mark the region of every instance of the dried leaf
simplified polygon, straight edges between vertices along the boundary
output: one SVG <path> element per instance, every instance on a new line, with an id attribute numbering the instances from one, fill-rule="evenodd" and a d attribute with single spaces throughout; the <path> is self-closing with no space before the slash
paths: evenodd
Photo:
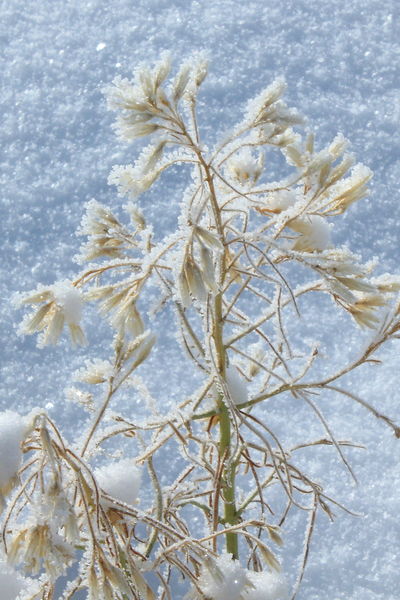
<path id="1" fill-rule="evenodd" d="M 212 254 L 208 248 L 202 246 L 200 250 L 200 255 L 201 269 L 203 274 L 203 278 L 206 285 L 211 292 L 218 293 L 218 287 L 215 278 L 215 272 Z"/>
<path id="2" fill-rule="evenodd" d="M 258 544 L 259 549 L 262 555 L 264 560 L 268 566 L 269 566 L 274 570 L 278 572 L 282 569 L 279 562 L 273 553 L 273 552 L 268 549 L 263 543 L 259 541 Z"/>
<path id="3" fill-rule="evenodd" d="M 274 541 L 277 545 L 282 546 L 283 546 L 283 541 L 280 534 L 280 528 L 277 526 L 271 525 L 267 525 L 267 529 L 270 537 L 272 541 Z"/>
<path id="4" fill-rule="evenodd" d="M 376 288 L 373 285 L 358 278 L 351 278 L 337 277 L 337 280 L 342 284 L 352 290 L 366 292 L 372 292 L 370 293 L 376 292 Z"/>
<path id="5" fill-rule="evenodd" d="M 220 252 L 224 251 L 224 246 L 215 234 L 214 234 L 202 227 L 197 225 L 195 228 L 195 234 L 199 241 L 211 250 L 214 250 Z"/>
<path id="6" fill-rule="evenodd" d="M 54 308 L 54 302 L 49 303 L 42 306 L 38 309 L 30 320 L 24 326 L 24 331 L 29 334 L 31 334 L 42 330 L 46 326 L 48 322 L 46 318 L 51 308 Z"/>

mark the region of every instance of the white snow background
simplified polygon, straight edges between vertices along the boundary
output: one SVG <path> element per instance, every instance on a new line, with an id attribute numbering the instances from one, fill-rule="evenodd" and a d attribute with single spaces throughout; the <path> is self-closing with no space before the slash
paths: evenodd
<path id="1" fill-rule="evenodd" d="M 27 413 L 34 406 L 46 406 L 71 440 L 77 425 L 74 406 L 67 403 L 63 389 L 70 384 L 70 375 L 87 356 L 107 355 L 108 342 L 95 333 L 96 317 L 91 314 L 90 347 L 73 351 L 65 340 L 55 348 L 36 349 L 36 339 L 17 337 L 17 327 L 22 315 L 10 305 L 11 294 L 72 276 L 78 269 L 72 261 L 79 242 L 75 236 L 86 202 L 92 198 L 116 208 L 121 204 L 114 190 L 106 182 L 112 164 L 128 164 L 138 151 L 117 141 L 110 126 L 114 116 L 106 111 L 101 89 L 117 75 L 129 76 L 138 62 L 157 60 L 162 51 L 169 50 L 177 63 L 195 50 L 207 50 L 211 70 L 201 93 L 203 134 L 211 143 L 239 120 L 244 103 L 281 74 L 288 82 L 287 102 L 307 116 L 320 148 L 340 132 L 350 139 L 356 156 L 374 171 L 371 197 L 352 207 L 344 218 L 335 219 L 334 241 L 346 242 L 366 260 L 378 256 L 382 271 L 399 272 L 400 98 L 400 6 L 397 0 L 160 0 L 4 0 L 0 2 L 1 154 L 1 359 L 2 369 L 0 407 Z M 327 491 L 364 516 L 356 519 L 341 513 L 333 524 L 320 514 L 305 578 L 297 600 L 400 600 L 400 443 L 389 430 L 361 408 L 341 399 L 328 399 L 322 406 L 339 440 L 350 438 L 369 447 L 367 451 L 346 451 L 361 483 L 355 488 L 331 449 L 322 450 L 316 459 L 310 452 L 308 468 L 327 485 Z M 347 386 L 399 423 L 400 347 L 393 344 L 380 353 L 385 365 L 361 370 L 348 377 Z M 340 365 L 368 338 L 327 303 L 321 303 L 321 316 L 306 307 L 302 322 L 310 325 L 313 318 L 325 324 L 324 347 Z M 159 232 L 172 228 L 184 176 L 175 174 L 141 205 Z M 283 405 L 270 406 L 275 425 L 306 439 L 321 429 L 304 408 L 285 414 Z M 181 371 L 171 348 L 162 359 L 169 372 L 155 381 L 158 396 L 168 402 L 184 393 Z M 283 567 L 290 581 L 295 580 L 303 522 L 300 518 L 284 531 Z"/>

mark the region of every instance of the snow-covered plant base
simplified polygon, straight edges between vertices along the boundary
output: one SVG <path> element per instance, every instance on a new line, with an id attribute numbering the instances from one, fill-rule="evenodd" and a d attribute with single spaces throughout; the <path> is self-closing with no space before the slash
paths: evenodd
<path id="1" fill-rule="evenodd" d="M 55 344 L 67 325 L 73 344 L 87 344 L 82 322 L 85 304 L 94 301 L 115 332 L 110 359 L 90 359 L 75 376 L 79 382 L 66 396 L 88 413 L 69 444 L 55 422 L 42 410 L 24 417 L 10 411 L 0 414 L 0 489 L 3 506 L 3 551 L 12 567 L 0 562 L 0 580 L 8 598 L 118 600 L 176 599 L 184 578 L 186 600 L 287 600 L 295 597 L 305 569 L 316 513 L 320 509 L 333 519 L 332 507 L 347 509 L 325 493 L 322 482 L 313 480 L 298 457 L 302 449 L 330 446 L 354 477 L 345 449 L 353 443 L 336 438 L 319 405 L 320 396 L 336 393 L 363 406 L 400 437 L 400 430 L 390 418 L 338 382 L 348 372 L 375 361 L 376 350 L 400 332 L 399 278 L 388 275 L 373 276 L 374 264 L 365 264 L 347 248 L 334 245 L 334 220 L 365 195 L 371 172 L 346 152 L 347 142 L 340 134 L 326 148 L 316 151 L 312 134 L 303 137 L 296 129 L 303 121 L 282 99 L 285 84 L 278 79 L 248 104 L 243 119 L 226 139 L 210 151 L 202 141 L 197 120 L 197 94 L 207 72 L 206 63 L 193 58 L 172 77 L 169 61 L 164 59 L 152 69 L 138 69 L 132 82 L 118 77 L 106 92 L 110 108 L 117 111 L 116 131 L 122 139 L 152 138 L 133 165 L 113 167 L 109 180 L 128 201 L 121 216 L 93 199 L 87 206 L 80 233 L 86 237 L 77 262 L 90 262 L 74 280 L 65 280 L 22 296 L 22 302 L 34 307 L 20 328 L 27 334 L 40 332 L 39 344 Z M 318 345 L 296 337 L 305 295 L 331 297 L 333 310 L 344 311 L 347 320 L 371 331 L 370 338 L 352 361 L 337 368 L 330 356 L 319 356 Z M 158 241 L 137 202 L 138 196 L 159 183 L 169 167 L 190 169 L 190 179 L 181 199 L 176 230 Z M 167 310 L 176 314 L 169 330 L 187 363 L 187 395 L 171 388 L 175 406 L 150 392 L 152 373 L 168 382 L 168 361 L 159 353 L 149 372 L 143 364 L 158 341 L 152 325 Z M 309 407 L 324 430 L 323 437 L 293 444 L 281 440 L 268 423 L 269 400 L 288 397 Z M 300 572 L 292 591 L 280 571 L 279 548 L 285 540 L 285 524 L 297 510 L 309 514 Z M 132 396 L 143 401 L 147 416 L 120 407 L 117 399 Z M 171 470 L 161 473 L 157 463 L 159 455 L 171 456 Z M 274 182 L 268 178 L 269 167 L 282 172 Z M 318 314 L 309 327 L 319 328 Z"/>

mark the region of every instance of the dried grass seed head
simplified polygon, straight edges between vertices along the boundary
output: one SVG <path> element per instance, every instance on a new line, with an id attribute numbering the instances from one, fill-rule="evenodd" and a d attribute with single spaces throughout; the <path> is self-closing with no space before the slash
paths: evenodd
<path id="1" fill-rule="evenodd" d="M 68 279 L 57 283 L 47 289 L 46 292 L 40 292 L 35 295 L 29 295 L 22 301 L 29 304 L 38 302 L 38 298 L 42 297 L 45 303 L 24 319 L 21 325 L 21 333 L 28 334 L 39 332 L 43 332 L 42 342 L 44 345 L 57 343 L 63 331 L 64 325 L 68 326 L 72 342 L 76 345 L 84 345 L 86 341 L 85 335 L 81 326 L 80 322 L 82 318 L 82 311 L 84 299 L 81 293 Z"/>

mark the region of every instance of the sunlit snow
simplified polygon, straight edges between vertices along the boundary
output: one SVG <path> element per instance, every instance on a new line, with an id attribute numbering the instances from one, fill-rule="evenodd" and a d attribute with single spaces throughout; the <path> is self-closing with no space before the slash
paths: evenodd
<path id="1" fill-rule="evenodd" d="M 306 116 L 320 148 L 340 132 L 351 141 L 351 151 L 374 172 L 371 197 L 353 206 L 332 231 L 319 222 L 311 232 L 316 245 L 328 243 L 330 236 L 367 259 L 379 258 L 380 272 L 399 272 L 400 90 L 400 18 L 397 0 L 248 0 L 113 0 L 15 0 L 1 3 L 1 24 L 2 188 L 0 219 L 2 226 L 1 311 L 2 369 L 0 410 L 10 409 L 24 415 L 34 406 L 44 406 L 72 441 L 76 428 L 76 406 L 65 401 L 64 389 L 87 357 L 107 359 L 111 332 L 95 313 L 85 315 L 89 348 L 70 349 L 65 337 L 59 346 L 37 349 L 35 339 L 16 336 L 21 314 L 11 305 L 10 296 L 73 277 L 77 270 L 73 260 L 80 242 L 75 236 L 87 202 L 92 199 L 118 209 L 122 200 L 107 182 L 112 165 L 133 163 L 136 150 L 116 140 L 101 90 L 117 76 L 128 77 L 139 62 L 156 60 L 167 49 L 177 64 L 194 51 L 204 51 L 210 59 L 210 73 L 201 95 L 200 126 L 203 139 L 210 147 L 240 119 L 247 101 L 281 75 L 286 79 L 288 102 Z M 321 407 L 339 439 L 353 439 L 369 449 L 348 449 L 346 454 L 359 478 L 357 487 L 347 478 L 330 447 L 315 454 L 305 449 L 303 459 L 316 478 L 326 483 L 328 493 L 361 515 L 356 518 L 337 510 L 337 518 L 332 524 L 325 515 L 319 515 L 299 600 L 399 600 L 400 518 L 400 446 L 389 430 L 359 406 L 333 396 L 321 399 Z M 335 355 L 335 364 L 344 364 L 368 338 L 327 303 L 303 307 L 299 326 L 305 343 L 314 343 L 312 323 L 321 323 L 319 346 L 321 355 Z M 384 363 L 348 375 L 346 386 L 399 422 L 399 346 L 391 345 L 379 354 Z M 139 206 L 158 234 L 175 230 L 177 209 L 185 183 L 182 174 L 166 178 Z M 285 406 L 273 401 L 268 406 L 270 422 L 279 434 L 308 439 L 324 434 L 306 409 L 289 402 Z M 303 542 L 304 514 L 283 527 L 284 547 L 280 556 L 290 585 L 296 579 Z M 164 345 L 162 360 L 168 367 L 167 377 L 161 373 L 154 385 L 170 402 L 185 392 L 184 369 L 172 346 Z M 19 583 L 0 561 L 0 585 L 6 600 L 12 600 Z M 10 462 L 0 465 L 1 477 L 8 478 L 19 464 L 19 436 L 15 434 Z M 73 322 L 80 316 L 80 302 L 75 295 L 58 295 Z M 241 397 L 247 393 L 235 372 L 235 389 Z M 160 332 L 170 324 L 167 317 L 157 323 Z M 118 497 L 119 491 L 104 484 L 105 491 Z M 3 417 L 0 434 L 10 435 Z M 280 165 L 269 165 L 273 177 Z"/>

